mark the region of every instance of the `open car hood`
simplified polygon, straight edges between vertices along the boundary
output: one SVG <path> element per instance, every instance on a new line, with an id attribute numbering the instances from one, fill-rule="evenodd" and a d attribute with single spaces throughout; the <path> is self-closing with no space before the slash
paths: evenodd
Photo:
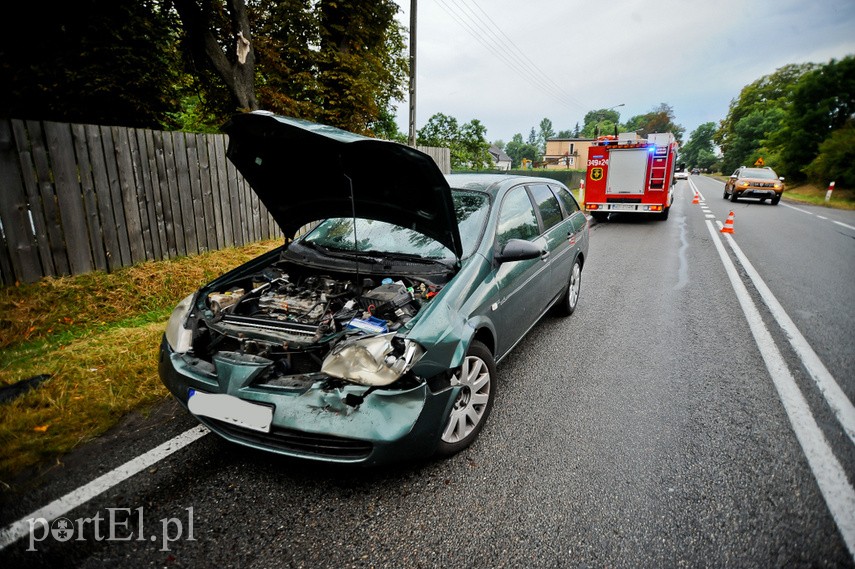
<path id="1" fill-rule="evenodd" d="M 462 248 L 451 192 L 444 176 L 430 156 L 404 145 L 358 135 L 332 127 L 261 111 L 234 116 L 223 128 L 229 137 L 227 155 L 248 182 L 286 235 L 291 238 L 300 227 L 310 222 L 331 217 L 360 217 L 388 222 L 423 233 L 448 247 L 460 259 Z"/>

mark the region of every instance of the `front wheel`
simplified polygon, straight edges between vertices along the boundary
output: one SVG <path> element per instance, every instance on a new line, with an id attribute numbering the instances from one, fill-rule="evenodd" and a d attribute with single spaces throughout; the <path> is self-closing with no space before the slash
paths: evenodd
<path id="1" fill-rule="evenodd" d="M 492 354 L 484 344 L 476 340 L 472 342 L 461 367 L 452 377 L 451 385 L 460 387 L 446 423 L 443 429 L 436 453 L 441 456 L 450 456 L 468 447 L 478 436 L 491 410 L 496 392 L 496 367 Z"/>
<path id="2" fill-rule="evenodd" d="M 568 282 L 563 294 L 555 306 L 555 313 L 561 316 L 570 316 L 575 310 L 579 299 L 581 284 L 581 273 L 582 267 L 579 258 L 575 258 Z"/>
<path id="3" fill-rule="evenodd" d="M 770 201 L 772 205 L 776 205 L 780 202 L 781 196 L 779 195 L 777 195 L 770 200 Z"/>
<path id="4" fill-rule="evenodd" d="M 737 198 L 737 193 L 734 191 L 730 196 L 731 203 L 732 202 L 737 202 L 738 196 Z"/>
<path id="5" fill-rule="evenodd" d="M 726 186 L 723 193 L 723 199 L 727 200 L 729 197 L 729 195 L 727 191 Z"/>

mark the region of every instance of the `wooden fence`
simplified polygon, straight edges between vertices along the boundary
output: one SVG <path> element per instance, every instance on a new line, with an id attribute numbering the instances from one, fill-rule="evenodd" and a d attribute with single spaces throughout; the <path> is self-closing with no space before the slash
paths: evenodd
<path id="1" fill-rule="evenodd" d="M 283 236 L 264 206 L 225 155 L 226 136 L 116 127 L 0 119 L 0 284 L 32 282 L 44 276 L 79 274 L 95 270 L 109 271 L 146 260 L 159 260 L 258 241 Z M 419 148 L 435 157 L 442 170 L 448 173 L 448 149 Z"/>

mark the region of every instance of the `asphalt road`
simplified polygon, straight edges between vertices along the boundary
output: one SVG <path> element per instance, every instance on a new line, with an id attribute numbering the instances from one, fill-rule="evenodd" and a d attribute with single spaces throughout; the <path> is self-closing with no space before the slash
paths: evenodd
<path id="1" fill-rule="evenodd" d="M 579 308 L 569 319 L 546 317 L 499 367 L 498 397 L 488 424 L 472 448 L 450 459 L 368 470 L 307 464 L 234 447 L 209 434 L 66 514 L 74 526 L 82 518 L 115 516 L 118 539 L 97 541 L 92 521 L 70 541 L 22 539 L 0 552 L 1 566 L 340 567 L 851 567 L 855 564 L 843 536 L 855 528 L 839 529 L 839 495 L 824 492 L 817 481 L 828 474 L 808 460 L 777 386 L 728 275 L 707 220 L 722 222 L 734 211 L 735 240 L 851 402 L 855 397 L 855 314 L 852 283 L 855 279 L 855 214 L 811 207 L 725 202 L 717 181 L 692 175 L 691 182 L 679 182 L 672 216 L 665 222 L 619 218 L 592 224 L 589 260 L 585 267 Z M 133 417 L 118 431 L 82 449 L 25 495 L 0 497 L 0 524 L 6 525 L 196 424 L 170 401 L 147 418 Z M 843 487 L 855 483 L 855 447 L 741 264 L 736 269 L 843 474 Z M 705 196 L 704 204 L 691 204 L 693 184 Z M 721 240 L 728 259 L 735 261 L 734 252 Z M 163 527 L 175 541 L 163 542 Z"/>

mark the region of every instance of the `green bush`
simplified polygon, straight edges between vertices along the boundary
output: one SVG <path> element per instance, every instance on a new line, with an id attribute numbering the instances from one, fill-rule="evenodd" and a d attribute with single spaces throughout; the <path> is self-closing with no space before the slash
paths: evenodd
<path id="1" fill-rule="evenodd" d="M 573 189 L 578 187 L 580 180 L 584 179 L 585 171 L 569 170 L 554 170 L 532 169 L 518 169 L 516 170 L 503 171 L 493 170 L 479 170 L 478 173 L 490 173 L 514 175 L 549 178 L 564 183 L 568 188 Z M 452 170 L 452 173 L 473 173 L 473 170 Z"/>

